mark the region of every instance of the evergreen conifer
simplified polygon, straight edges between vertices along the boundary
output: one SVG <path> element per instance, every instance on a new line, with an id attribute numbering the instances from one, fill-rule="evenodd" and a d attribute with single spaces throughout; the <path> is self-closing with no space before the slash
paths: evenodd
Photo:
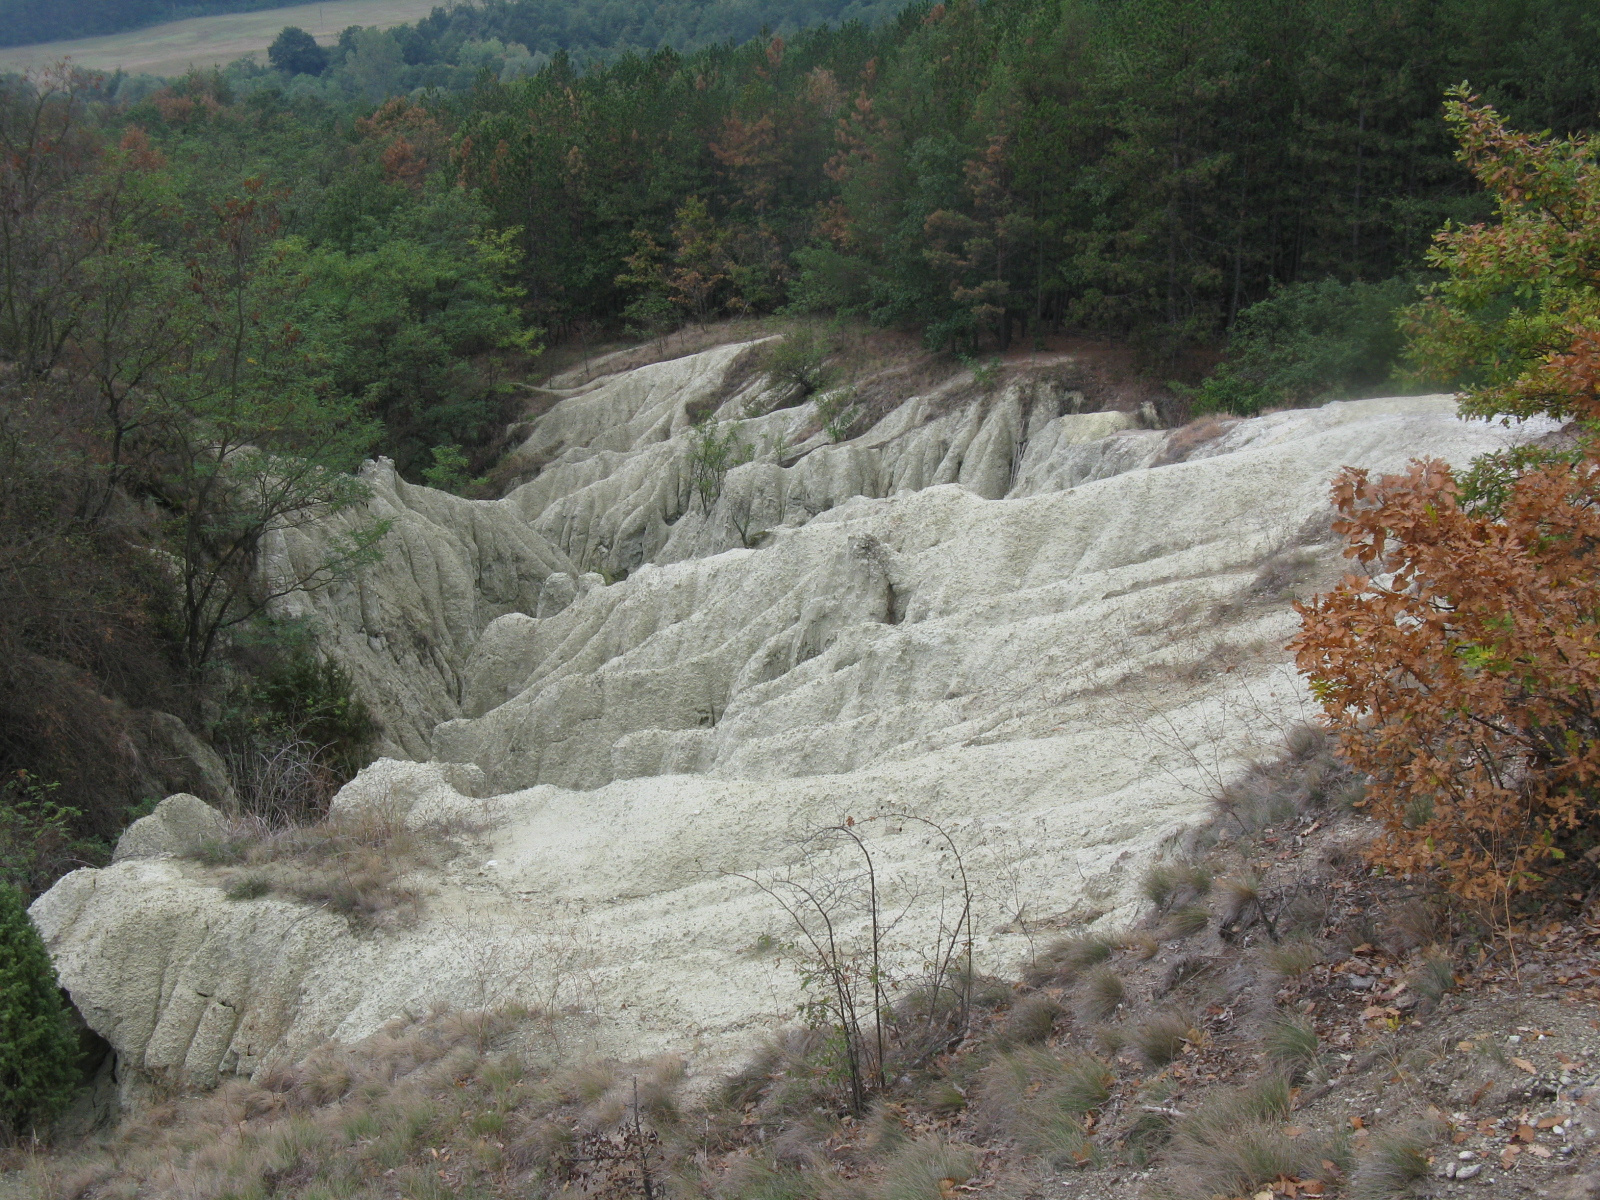
<path id="1" fill-rule="evenodd" d="M 8 884 L 0 883 L 0 1137 L 24 1135 L 44 1125 L 59 1112 L 70 1098 L 77 1075 L 78 1047 L 59 993 L 54 969 L 39 933 L 30 920 L 20 893 Z"/>

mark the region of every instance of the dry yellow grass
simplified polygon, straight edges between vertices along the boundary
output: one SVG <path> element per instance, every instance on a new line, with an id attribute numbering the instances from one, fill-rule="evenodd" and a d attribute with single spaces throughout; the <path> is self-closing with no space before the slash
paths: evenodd
<path id="1" fill-rule="evenodd" d="M 204 69 L 263 52 L 285 26 L 296 25 L 313 33 L 321 44 L 332 44 L 341 29 L 354 25 L 388 28 L 426 16 L 440 0 L 330 0 L 321 4 L 305 4 L 262 11 L 191 18 L 112 35 L 51 42 L 0 50 L 0 71 L 19 71 L 47 66 L 67 57 L 80 66 L 95 70 L 177 76 L 194 67 Z"/>

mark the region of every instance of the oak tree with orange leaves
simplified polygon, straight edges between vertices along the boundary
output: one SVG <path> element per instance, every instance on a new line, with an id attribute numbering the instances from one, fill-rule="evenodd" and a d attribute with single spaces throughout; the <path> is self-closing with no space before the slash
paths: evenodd
<path id="1" fill-rule="evenodd" d="M 1571 421 L 1567 449 L 1527 448 L 1485 458 L 1460 475 L 1438 460 L 1414 462 L 1405 474 L 1376 478 L 1349 468 L 1335 482 L 1333 497 L 1348 555 L 1365 569 L 1300 610 L 1304 627 L 1291 646 L 1351 764 L 1371 777 L 1365 809 L 1384 827 L 1374 861 L 1397 872 L 1432 875 L 1458 896 L 1508 915 L 1514 903 L 1562 892 L 1581 898 L 1594 885 L 1600 813 L 1600 451 L 1592 431 L 1600 403 L 1600 138 L 1555 138 L 1516 132 L 1463 88 L 1446 105 L 1464 162 L 1496 201 L 1495 222 L 1441 230 L 1430 256 L 1447 277 L 1404 316 L 1417 364 L 1470 381 L 1461 404 L 1464 415 L 1513 420 L 1545 415 Z"/>

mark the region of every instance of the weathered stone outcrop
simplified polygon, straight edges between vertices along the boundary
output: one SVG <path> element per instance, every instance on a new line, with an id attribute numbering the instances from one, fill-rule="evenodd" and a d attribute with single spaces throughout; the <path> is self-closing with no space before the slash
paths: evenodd
<path id="1" fill-rule="evenodd" d="M 346 513 L 316 530 L 297 529 L 278 532 L 269 542 L 266 572 L 282 578 L 289 562 L 302 579 L 327 555 L 329 542 L 375 520 L 389 523 L 382 560 L 355 577 L 322 589 L 292 594 L 278 607 L 281 617 L 312 620 L 323 650 L 350 671 L 358 690 L 384 727 L 382 752 L 426 758 L 434 724 L 458 716 L 463 682 L 459 673 L 486 625 L 505 612 L 549 613 L 565 606 L 586 586 L 572 562 L 502 502 L 473 501 L 402 481 L 387 460 L 378 460 L 362 470 L 373 497 L 365 511 Z"/>
<path id="2" fill-rule="evenodd" d="M 225 834 L 223 821 L 217 810 L 192 794 L 180 793 L 169 796 L 160 802 L 151 813 L 133 822 L 121 835 L 114 850 L 113 864 L 128 859 L 191 854 L 203 848 L 207 843 L 219 841 Z"/>
<path id="3" fill-rule="evenodd" d="M 1082 398 L 1052 384 L 1023 384 L 969 405 L 919 396 L 844 445 L 819 436 L 811 404 L 743 420 L 755 388 L 725 386 L 744 348 L 728 347 L 576 387 L 535 424 L 522 455 L 540 474 L 500 502 L 471 502 L 402 483 L 382 463 L 369 469 L 374 515 L 394 521 L 385 561 L 348 586 L 293 599 L 387 722 L 389 750 L 335 801 L 344 815 L 374 808 L 414 829 L 448 831 L 457 855 L 412 881 L 428 893 L 416 928 L 357 937 L 330 915 L 280 899 L 225 900 L 216 874 L 180 858 L 132 858 L 65 878 L 33 910 L 78 1004 L 137 1074 L 181 1070 L 200 1080 L 249 1070 L 437 1001 L 478 1005 L 513 996 L 569 1013 L 563 1044 L 631 1053 L 671 1047 L 719 1059 L 795 1008 L 792 970 L 749 949 L 786 933 L 783 916 L 749 880 L 805 862 L 803 835 L 849 816 L 869 837 L 909 955 L 933 936 L 950 866 L 912 814 L 939 822 L 962 849 L 976 892 L 979 966 L 1009 967 L 1041 931 L 1129 913 L 1141 865 L 1196 818 L 1215 784 L 1276 744 L 1310 708 L 1280 649 L 1295 625 L 1280 580 L 1323 585 L 1342 569 L 1327 531 L 1327 483 L 1343 463 L 1393 471 L 1419 453 L 1459 462 L 1517 439 L 1518 431 L 1458 420 L 1447 396 L 1361 401 L 1170 433 L 1131 413 L 1081 413 Z M 762 451 L 732 472 L 708 513 L 686 494 L 690 420 L 709 404 Z M 322 535 L 284 537 L 279 554 L 315 554 Z"/>

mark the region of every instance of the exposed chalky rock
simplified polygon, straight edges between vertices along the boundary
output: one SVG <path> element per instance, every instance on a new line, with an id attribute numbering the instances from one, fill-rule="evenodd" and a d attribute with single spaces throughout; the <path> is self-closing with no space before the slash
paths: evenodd
<path id="1" fill-rule="evenodd" d="M 192 794 L 180 793 L 163 799 L 151 813 L 135 821 L 121 834 L 113 853 L 113 863 L 129 859 L 177 855 L 192 852 L 223 837 L 223 825 L 219 812 Z"/>
<path id="2" fill-rule="evenodd" d="M 214 872 L 182 859 L 133 859 L 69 876 L 34 906 L 67 988 L 135 1075 L 180 1069 L 205 1080 L 371 1033 L 397 1013 L 510 998 L 569 1015 L 560 1046 L 623 1055 L 690 1049 L 708 1070 L 793 1013 L 802 993 L 792 963 L 749 950 L 791 936 L 783 913 L 750 879 L 829 867 L 805 835 L 850 818 L 871 848 L 909 971 L 925 954 L 951 899 L 949 847 L 907 813 L 936 822 L 962 851 L 975 912 L 973 951 L 981 970 L 1009 971 L 1028 949 L 1018 905 L 1036 926 L 1129 919 L 1144 863 L 1205 812 L 1213 789 L 1254 759 L 1278 754 L 1285 731 L 1314 711 L 1282 648 L 1297 625 L 1283 586 L 1326 587 L 1347 567 L 1328 529 L 1328 484 L 1345 463 L 1393 472 L 1418 455 L 1460 463 L 1543 430 L 1459 421 L 1450 396 L 1376 399 L 1162 432 L 1139 414 L 1082 412 L 1083 397 L 1039 380 L 966 401 L 948 388 L 908 400 L 860 437 L 836 446 L 820 433 L 813 402 L 746 419 L 755 383 L 733 373 L 749 346 L 732 346 L 590 381 L 556 380 L 559 401 L 531 425 L 522 458 L 533 480 L 499 502 L 468 501 L 404 483 L 376 463 L 368 513 L 281 537 L 272 554 L 311 556 L 362 518 L 392 520 L 383 561 L 344 585 L 290 597 L 284 611 L 312 618 L 322 651 L 345 666 L 388 730 L 385 751 L 334 802 L 336 817 L 374 815 L 453 842 L 410 882 L 423 898 L 416 925 L 357 936 L 327 912 L 279 898 L 228 901 Z M 686 486 L 693 417 L 711 406 L 759 449 L 703 508 Z"/>

